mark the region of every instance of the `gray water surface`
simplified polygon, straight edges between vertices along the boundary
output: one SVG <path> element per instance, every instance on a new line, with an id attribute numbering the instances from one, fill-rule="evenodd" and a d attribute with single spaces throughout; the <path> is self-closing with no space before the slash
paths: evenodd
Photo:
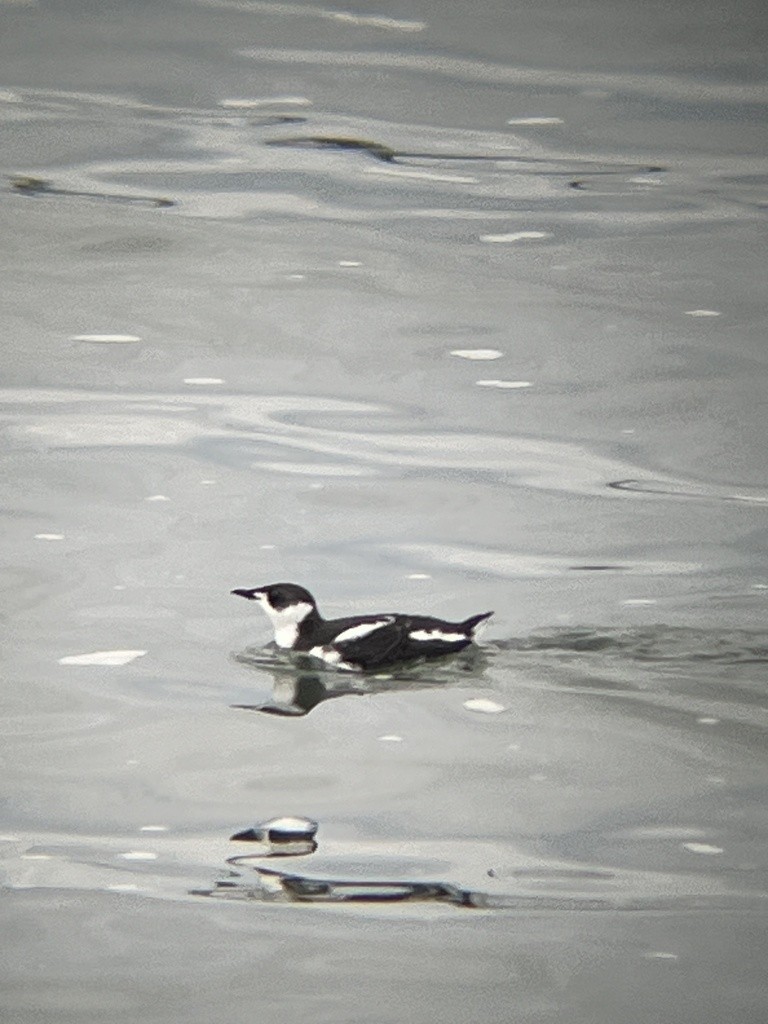
<path id="1" fill-rule="evenodd" d="M 436 1021 L 763 1023 L 767 1016 L 768 489 L 765 315 L 766 105 L 764 17 L 754 5 L 508 4 L 332 7 L 228 0 L 86 5 L 0 2 L 0 208 L 3 329 L 0 581 L 3 607 L 2 1006 L 13 1022 L 303 1021 L 430 1024 Z M 356 677 L 289 663 L 269 647 L 269 626 L 228 591 L 285 579 L 309 586 L 328 616 L 402 609 L 454 619 L 495 608 L 481 651 L 457 661 Z M 319 821 L 316 852 L 281 858 L 228 837 L 260 821 L 289 813 Z"/>

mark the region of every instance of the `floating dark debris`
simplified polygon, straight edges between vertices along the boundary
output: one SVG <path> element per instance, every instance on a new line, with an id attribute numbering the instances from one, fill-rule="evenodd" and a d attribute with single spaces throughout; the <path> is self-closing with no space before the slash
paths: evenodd
<path id="1" fill-rule="evenodd" d="M 300 148 L 323 148 L 363 152 L 382 162 L 407 164 L 420 161 L 442 162 L 446 161 L 503 163 L 519 165 L 532 165 L 537 169 L 533 171 L 519 171 L 525 173 L 572 176 L 579 172 L 591 175 L 624 175 L 628 173 L 661 173 L 666 169 L 657 165 L 642 165 L 625 163 L 610 164 L 559 158 L 541 158 L 518 155 L 481 153 L 471 154 L 416 152 L 398 151 L 387 145 L 373 140 L 343 136 L 305 135 L 264 140 L 266 145 Z M 569 186 L 575 188 L 586 188 L 584 181 L 570 181 Z"/>
<path id="2" fill-rule="evenodd" d="M 629 492 L 686 499 L 733 502 L 764 505 L 768 504 L 768 496 L 763 490 L 759 493 L 745 493 L 735 494 L 724 492 L 723 488 L 709 487 L 702 487 L 696 490 L 694 485 L 680 483 L 652 480 L 624 479 L 626 480 L 610 481 L 605 485 L 611 489 Z"/>
<path id="3" fill-rule="evenodd" d="M 295 136 L 282 139 L 273 139 L 265 140 L 265 144 L 275 146 L 287 146 L 299 148 L 327 148 L 365 151 L 377 159 L 391 163 L 398 154 L 388 146 L 373 141 L 341 136 Z"/>
<path id="4" fill-rule="evenodd" d="M 155 207 L 170 207 L 176 205 L 175 201 L 162 197 L 131 196 L 127 195 L 65 189 L 56 187 L 49 181 L 31 176 L 18 175 L 10 178 L 10 186 L 12 190 L 26 195 L 38 197 L 43 196 L 62 196 L 105 200 L 110 202 L 137 205 L 149 205 Z"/>
<path id="5" fill-rule="evenodd" d="M 587 564 L 583 565 L 576 565 L 568 567 L 572 571 L 605 572 L 616 572 L 627 571 L 627 566 L 616 564 Z"/>

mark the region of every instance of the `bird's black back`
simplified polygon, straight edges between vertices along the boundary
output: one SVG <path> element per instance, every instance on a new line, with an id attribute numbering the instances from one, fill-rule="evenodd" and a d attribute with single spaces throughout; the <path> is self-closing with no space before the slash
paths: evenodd
<path id="1" fill-rule="evenodd" d="M 348 617 L 330 620 L 315 619 L 301 624 L 294 650 L 309 651 L 312 647 L 333 645 L 335 640 L 346 631 L 365 624 L 388 621 L 364 636 L 339 643 L 338 649 L 346 662 L 365 668 L 373 668 L 388 663 L 441 656 L 461 651 L 472 642 L 472 631 L 477 624 L 492 613 L 482 613 L 460 623 L 452 623 L 432 617 L 386 613 L 378 615 Z M 437 636 L 432 640 L 413 640 L 409 634 L 423 630 L 427 632 L 437 631 L 444 634 L 463 634 L 463 639 L 447 641 Z"/>

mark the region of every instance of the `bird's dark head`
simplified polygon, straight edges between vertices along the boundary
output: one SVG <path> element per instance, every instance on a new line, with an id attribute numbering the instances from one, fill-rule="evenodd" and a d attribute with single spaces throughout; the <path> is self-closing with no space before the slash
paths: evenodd
<path id="1" fill-rule="evenodd" d="M 318 615 L 316 603 L 311 594 L 305 589 L 297 585 L 288 583 L 278 583 L 251 589 L 239 588 L 230 593 L 252 600 L 257 601 L 272 623 L 275 641 L 278 646 L 284 648 L 292 648 L 298 637 L 300 624 L 309 617 Z"/>
<path id="2" fill-rule="evenodd" d="M 316 608 L 316 603 L 312 595 L 303 587 L 289 583 L 277 583 L 250 589 L 242 588 L 234 589 L 231 593 L 248 599 L 258 601 L 267 612 L 281 613 L 296 605 L 308 605 L 312 608 Z"/>

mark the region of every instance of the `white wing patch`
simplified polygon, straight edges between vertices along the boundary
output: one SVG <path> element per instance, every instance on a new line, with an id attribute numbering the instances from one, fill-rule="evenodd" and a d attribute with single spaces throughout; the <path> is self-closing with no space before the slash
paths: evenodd
<path id="1" fill-rule="evenodd" d="M 310 649 L 309 654 L 324 661 L 329 664 L 338 664 L 341 660 L 341 654 L 329 647 L 316 646 Z"/>
<path id="2" fill-rule="evenodd" d="M 424 642 L 435 641 L 451 643 L 468 640 L 469 638 L 465 633 L 457 633 L 445 632 L 437 628 L 430 630 L 421 629 L 413 631 L 408 634 L 410 639 Z"/>
<path id="3" fill-rule="evenodd" d="M 372 622 L 364 623 L 348 628 L 338 635 L 334 640 L 334 644 L 341 644 L 365 637 L 376 630 L 390 624 L 394 620 L 391 616 Z"/>
<path id="4" fill-rule="evenodd" d="M 309 653 L 310 655 L 323 661 L 327 664 L 345 671 L 357 671 L 357 667 L 342 661 L 342 654 L 331 647 L 316 646 L 310 649 Z"/>

